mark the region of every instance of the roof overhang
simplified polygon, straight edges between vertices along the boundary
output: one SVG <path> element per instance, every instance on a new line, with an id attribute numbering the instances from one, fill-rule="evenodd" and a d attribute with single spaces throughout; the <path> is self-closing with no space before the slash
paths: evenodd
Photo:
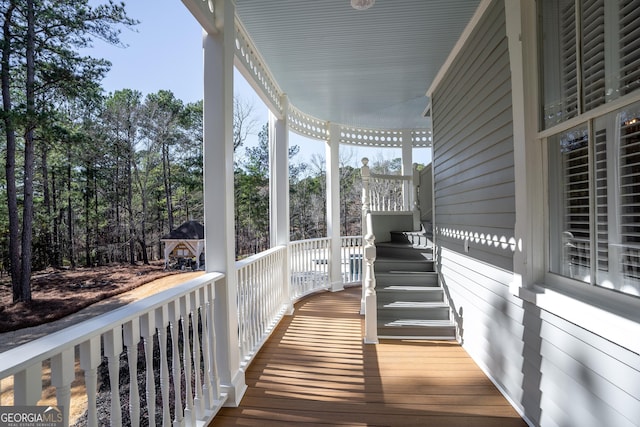
<path id="1" fill-rule="evenodd" d="M 353 9 L 349 0 L 297 1 L 284 0 L 235 0 L 237 25 L 241 34 L 236 64 L 240 68 L 245 67 L 244 77 L 260 75 L 264 81 L 254 82 L 254 87 L 274 94 L 264 96 L 276 109 L 280 100 L 277 95 L 287 94 L 289 104 L 299 112 L 322 124 L 333 123 L 357 129 L 388 131 L 430 129 L 430 117 L 424 115 L 430 101 L 426 93 L 478 7 L 480 0 L 377 0 L 372 8 L 362 11 Z M 215 13 L 210 11 L 221 0 L 182 0 L 201 23 L 206 21 L 209 28 L 216 29 Z M 255 52 L 245 52 L 246 58 L 242 58 L 243 45 L 245 51 L 255 48 Z"/>

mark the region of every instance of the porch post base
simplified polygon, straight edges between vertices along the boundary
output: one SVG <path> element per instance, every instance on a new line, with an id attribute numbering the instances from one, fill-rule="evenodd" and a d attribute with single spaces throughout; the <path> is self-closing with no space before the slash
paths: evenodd
<path id="1" fill-rule="evenodd" d="M 344 286 L 342 282 L 343 281 L 336 281 L 331 284 L 330 291 L 333 292 L 343 291 L 344 290 Z"/>
<path id="2" fill-rule="evenodd" d="M 232 384 L 222 384 L 221 389 L 222 393 L 226 394 L 227 398 L 224 407 L 238 407 L 247 389 L 244 372 L 240 370 L 236 374 L 232 381 Z"/>

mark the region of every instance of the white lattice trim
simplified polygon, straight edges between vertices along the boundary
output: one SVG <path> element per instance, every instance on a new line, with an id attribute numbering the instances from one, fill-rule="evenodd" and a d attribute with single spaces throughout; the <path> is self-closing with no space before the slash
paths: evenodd
<path id="1" fill-rule="evenodd" d="M 244 67 L 246 71 L 250 73 L 255 84 L 259 86 L 264 96 L 266 96 L 279 114 L 283 114 L 283 107 L 281 99 L 282 93 L 271 74 L 266 65 L 246 31 L 238 19 L 236 19 L 235 27 L 236 29 L 235 52 L 236 57 Z"/>
<path id="2" fill-rule="evenodd" d="M 369 146 L 390 147 L 402 147 L 402 130 L 385 130 L 358 128 L 354 127 L 340 126 L 340 142 L 345 144 Z"/>
<path id="3" fill-rule="evenodd" d="M 297 133 L 312 138 L 323 140 L 328 140 L 330 136 L 329 122 L 306 114 L 289 104 L 288 112 L 285 112 L 282 100 L 283 93 L 276 82 L 263 59 L 240 21 L 236 19 L 235 57 L 249 75 L 252 82 L 275 109 L 274 113 L 281 115 L 287 114 L 289 119 L 289 129 Z M 345 144 L 366 146 L 389 147 L 401 147 L 403 140 L 403 130 L 391 130 L 369 129 L 338 125 L 340 142 Z M 427 129 L 414 129 L 409 131 L 413 147 L 427 147 L 431 145 L 431 131 Z"/>
<path id="4" fill-rule="evenodd" d="M 306 136 L 322 140 L 328 140 L 330 136 L 329 129 L 329 122 L 321 120 L 301 112 L 293 106 L 289 104 L 289 110 L 288 114 L 289 120 L 289 128 L 296 133 Z"/>
<path id="5" fill-rule="evenodd" d="M 412 147 L 430 147 L 432 144 L 432 134 L 430 129 L 416 129 L 411 131 Z"/>

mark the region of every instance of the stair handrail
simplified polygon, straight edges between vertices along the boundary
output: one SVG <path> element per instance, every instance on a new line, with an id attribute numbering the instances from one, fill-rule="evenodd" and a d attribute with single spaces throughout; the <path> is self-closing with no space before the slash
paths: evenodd
<path id="1" fill-rule="evenodd" d="M 363 292 L 364 304 L 365 326 L 365 331 L 364 344 L 374 344 L 378 343 L 377 328 L 377 306 L 376 281 L 374 267 L 376 256 L 375 236 L 372 232 L 368 232 L 364 237 L 364 269 Z M 372 217 L 371 212 L 367 212 L 365 220 L 367 229 L 372 231 Z"/>
<path id="2" fill-rule="evenodd" d="M 371 175 L 368 163 L 368 158 L 362 158 L 361 174 L 363 187 L 362 194 L 362 221 L 361 225 L 363 238 L 363 272 L 361 310 L 361 314 L 365 315 L 365 333 L 364 342 L 367 344 L 374 344 L 378 342 L 377 333 L 377 299 L 375 290 L 376 284 L 374 269 L 374 265 L 376 257 L 375 236 L 373 233 L 371 208 L 370 187 L 370 181 Z"/>
<path id="3" fill-rule="evenodd" d="M 362 232 L 362 236 L 365 236 L 367 234 L 366 225 L 366 214 L 371 211 L 371 200 L 370 187 L 371 173 L 368 164 L 369 161 L 367 157 L 363 157 L 361 161 L 362 161 L 361 173 L 362 185 L 362 220 L 361 224 Z"/>
<path id="4" fill-rule="evenodd" d="M 369 159 L 363 156 L 362 161 L 361 173 L 362 185 L 361 208 L 361 234 L 363 237 L 363 257 L 364 259 L 364 248 L 366 243 L 365 238 L 369 232 L 367 229 L 367 216 L 370 211 L 370 169 L 368 165 Z M 360 314 L 365 316 L 365 290 L 364 281 L 366 277 L 365 274 L 366 261 L 363 259 L 363 276 Z"/>

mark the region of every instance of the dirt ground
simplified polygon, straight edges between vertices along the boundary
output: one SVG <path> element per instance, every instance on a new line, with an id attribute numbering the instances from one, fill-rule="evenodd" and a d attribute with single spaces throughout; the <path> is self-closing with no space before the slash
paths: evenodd
<path id="1" fill-rule="evenodd" d="M 32 303 L 12 303 L 12 292 L 10 280 L 6 275 L 0 280 L 0 333 L 17 330 L 51 322 L 69 315 L 97 302 L 113 296 L 118 295 L 160 278 L 181 273 L 176 270 L 164 270 L 164 262 L 156 262 L 149 265 L 138 265 L 134 266 L 126 264 L 89 268 L 63 269 L 57 270 L 52 269 L 34 274 L 32 278 Z"/>
<path id="2" fill-rule="evenodd" d="M 56 330 L 69 325 L 55 321 L 61 320 L 70 324 L 82 321 L 83 316 L 75 315 L 87 311 L 82 309 L 91 306 L 89 315 L 101 313 L 154 294 L 202 274 L 202 272 L 165 271 L 163 262 L 148 266 L 121 265 L 88 269 L 62 270 L 52 270 L 35 275 L 32 282 L 33 304 L 11 304 L 11 287 L 6 278 L 0 284 L 0 332 L 17 331 L 3 336 L 3 340 L 8 341 L 0 344 L 0 352 L 20 343 L 18 339 L 9 335 L 25 335 L 24 342 L 47 333 L 48 329 Z M 86 390 L 84 386 L 84 375 L 76 359 L 75 368 L 75 380 L 71 386 L 71 399 L 70 417 L 72 424 L 86 411 L 87 401 Z M 42 399 L 38 401 L 38 405 L 56 405 L 55 387 L 51 387 L 50 365 L 48 360 L 43 363 L 42 380 Z M 0 379 L 0 404 L 5 405 L 13 405 L 13 378 Z"/>

